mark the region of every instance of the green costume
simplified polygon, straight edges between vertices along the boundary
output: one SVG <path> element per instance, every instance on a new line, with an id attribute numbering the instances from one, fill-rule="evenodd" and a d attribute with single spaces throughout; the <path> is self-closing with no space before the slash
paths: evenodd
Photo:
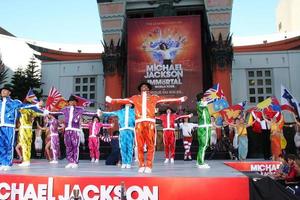
<path id="1" fill-rule="evenodd" d="M 197 138 L 198 136 L 199 147 L 197 157 L 197 164 L 199 165 L 203 165 L 204 163 L 205 151 L 208 146 L 211 135 L 211 121 L 210 116 L 207 105 L 202 101 L 198 102 L 197 103 L 198 123 Z"/>

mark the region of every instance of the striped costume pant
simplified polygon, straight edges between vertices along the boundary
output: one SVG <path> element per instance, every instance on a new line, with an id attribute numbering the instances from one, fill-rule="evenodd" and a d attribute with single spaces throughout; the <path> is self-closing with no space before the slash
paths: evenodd
<path id="1" fill-rule="evenodd" d="M 49 135 L 51 136 L 51 147 L 53 156 L 53 160 L 58 160 L 58 158 L 60 154 L 60 147 L 59 134 L 57 133 Z"/>
<path id="2" fill-rule="evenodd" d="M 172 158 L 174 159 L 175 155 L 175 131 L 173 130 L 166 130 L 164 131 L 163 132 L 163 139 L 165 152 L 165 156 L 167 159 Z"/>
<path id="3" fill-rule="evenodd" d="M 66 148 L 66 159 L 67 159 L 69 163 L 74 163 L 78 164 L 79 154 L 79 149 L 80 141 L 79 132 L 74 130 L 66 130 L 65 133 L 64 137 L 64 141 Z"/>
<path id="4" fill-rule="evenodd" d="M 100 155 L 99 146 L 99 137 L 89 137 L 89 141 L 88 146 L 89 146 L 90 158 L 93 159 L 99 159 Z"/>
<path id="5" fill-rule="evenodd" d="M 27 162 L 30 161 L 31 155 L 32 136 L 33 135 L 32 131 L 32 127 L 22 127 L 22 125 L 19 129 L 19 136 L 20 142 L 22 149 L 23 162 Z"/>
<path id="6" fill-rule="evenodd" d="M 135 129 L 136 135 L 136 140 L 138 148 L 138 153 L 139 167 L 147 167 L 152 168 L 153 164 L 154 154 L 155 149 L 156 137 L 155 123 L 147 121 L 144 121 L 136 123 Z M 147 159 L 145 164 L 144 157 L 144 147 L 145 143 L 147 147 Z"/>
<path id="7" fill-rule="evenodd" d="M 211 127 L 200 127 L 199 129 L 198 127 L 197 134 L 199 146 L 197 157 L 197 164 L 201 165 L 205 163 L 204 162 L 205 152 L 208 146 L 211 135 Z"/>
<path id="8" fill-rule="evenodd" d="M 133 155 L 133 151 L 134 137 L 134 131 L 129 129 L 123 129 L 125 130 L 120 130 L 119 140 L 121 153 L 122 163 L 123 164 L 131 164 Z"/>
<path id="9" fill-rule="evenodd" d="M 0 129 L 0 165 L 3 166 L 11 166 L 12 164 L 14 148 L 13 146 L 14 142 L 15 129 L 12 127 L 1 126 Z"/>
<path id="10" fill-rule="evenodd" d="M 190 151 L 192 140 L 194 138 L 190 137 L 184 137 L 183 139 L 183 143 L 185 151 L 184 156 L 185 160 L 188 156 L 191 156 L 191 152 Z"/>

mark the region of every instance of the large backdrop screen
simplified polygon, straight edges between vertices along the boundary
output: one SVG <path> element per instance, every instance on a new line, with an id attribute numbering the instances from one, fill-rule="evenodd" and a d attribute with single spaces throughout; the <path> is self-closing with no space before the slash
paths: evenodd
<path id="1" fill-rule="evenodd" d="M 202 61 L 200 20 L 200 16 L 185 16 L 183 17 L 166 17 L 154 18 L 132 19 L 128 19 L 128 92 L 130 96 L 138 93 L 137 86 L 142 81 L 146 81 L 153 86 L 153 93 L 165 96 L 181 96 L 185 95 L 189 97 L 187 104 L 190 108 L 194 107 L 196 93 L 202 91 Z"/>

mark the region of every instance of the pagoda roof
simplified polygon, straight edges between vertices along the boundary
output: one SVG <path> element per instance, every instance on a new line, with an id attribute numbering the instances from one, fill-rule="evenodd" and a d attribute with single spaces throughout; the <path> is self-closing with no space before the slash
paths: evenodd
<path id="1" fill-rule="evenodd" d="M 63 61 L 68 61 L 87 60 L 97 60 L 101 59 L 101 53 L 83 53 L 79 51 L 77 52 L 69 52 L 51 49 L 39 46 L 33 44 L 27 43 L 32 49 L 40 53 L 40 55 L 36 54 L 35 55 L 37 58 L 44 62 Z"/>
<path id="2" fill-rule="evenodd" d="M 300 36 L 295 36 L 297 37 L 294 37 L 278 41 L 272 42 L 267 42 L 267 40 L 262 44 L 248 45 L 240 46 L 236 46 L 234 47 L 234 51 L 235 53 L 250 52 L 255 52 L 274 51 L 279 51 L 296 50 L 300 50 Z"/>

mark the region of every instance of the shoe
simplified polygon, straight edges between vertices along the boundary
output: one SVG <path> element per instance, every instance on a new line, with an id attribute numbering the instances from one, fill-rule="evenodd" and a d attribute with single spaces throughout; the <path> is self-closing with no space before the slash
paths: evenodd
<path id="1" fill-rule="evenodd" d="M 128 163 L 126 166 L 127 169 L 130 169 L 131 167 L 130 163 L 129 165 Z"/>
<path id="2" fill-rule="evenodd" d="M 138 173 L 144 173 L 145 169 L 145 167 L 140 167 L 138 171 Z"/>
<path id="3" fill-rule="evenodd" d="M 164 162 L 164 164 L 165 164 L 169 163 L 169 159 L 167 157 Z"/>
<path id="4" fill-rule="evenodd" d="M 71 168 L 78 168 L 78 164 L 74 163 L 72 163 Z"/>
<path id="5" fill-rule="evenodd" d="M 174 164 L 174 158 L 171 158 L 170 161 L 171 164 Z"/>
<path id="6" fill-rule="evenodd" d="M 72 168 L 73 163 L 70 163 L 66 165 L 65 168 Z"/>
<path id="7" fill-rule="evenodd" d="M 58 161 L 57 160 L 53 160 L 48 163 L 52 164 L 58 164 Z"/>
<path id="8" fill-rule="evenodd" d="M 192 158 L 190 154 L 188 157 L 188 161 L 192 161 Z"/>
<path id="9" fill-rule="evenodd" d="M 185 155 L 184 157 L 184 161 L 187 161 L 187 156 Z"/>
<path id="10" fill-rule="evenodd" d="M 2 166 L 2 171 L 7 171 L 11 169 L 11 166 Z"/>
<path id="11" fill-rule="evenodd" d="M 123 169 L 127 168 L 126 167 L 126 164 L 122 164 L 121 167 Z"/>
<path id="12" fill-rule="evenodd" d="M 95 163 L 99 163 L 99 159 L 95 159 Z"/>
<path id="13" fill-rule="evenodd" d="M 151 172 L 152 174 L 152 169 L 148 167 L 146 167 L 144 171 L 144 173 L 150 174 Z"/>
<path id="14" fill-rule="evenodd" d="M 205 163 L 201 165 L 197 165 L 199 169 L 209 169 L 211 167 L 207 164 Z"/>
<path id="15" fill-rule="evenodd" d="M 26 167 L 30 166 L 30 162 L 29 161 L 25 161 L 23 162 L 17 166 L 21 167 Z"/>
<path id="16" fill-rule="evenodd" d="M 91 160 L 92 163 L 96 161 L 95 160 L 93 157 Z"/>

